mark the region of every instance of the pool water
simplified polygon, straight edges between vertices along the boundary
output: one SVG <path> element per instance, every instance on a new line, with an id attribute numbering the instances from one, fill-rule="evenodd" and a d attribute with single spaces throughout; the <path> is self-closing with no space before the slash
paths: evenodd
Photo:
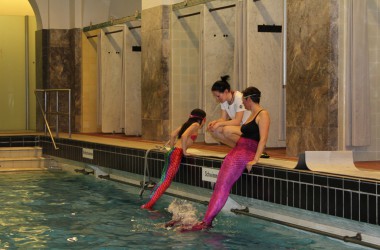
<path id="1" fill-rule="evenodd" d="M 0 175 L 0 249 L 28 249 L 32 248 L 45 249 L 335 249 L 366 249 L 363 247 L 319 235 L 305 232 L 254 218 L 236 215 L 220 214 L 214 224 L 214 228 L 209 231 L 192 232 L 182 233 L 173 229 L 169 230 L 164 228 L 164 223 L 170 221 L 173 216 L 165 209 L 175 199 L 169 196 L 163 196 L 154 208 L 158 211 L 150 212 L 139 208 L 147 198 L 149 192 L 145 192 L 143 201 L 139 196 L 139 188 L 104 180 L 97 179 L 92 176 L 67 173 L 14 173 Z M 206 205 L 191 203 L 197 210 L 200 216 L 206 211 Z"/>

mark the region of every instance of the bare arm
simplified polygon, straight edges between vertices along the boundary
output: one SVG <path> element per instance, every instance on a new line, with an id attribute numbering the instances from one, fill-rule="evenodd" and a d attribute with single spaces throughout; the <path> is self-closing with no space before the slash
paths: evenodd
<path id="1" fill-rule="evenodd" d="M 218 122 L 217 126 L 219 127 L 220 126 L 240 126 L 242 119 L 243 119 L 244 111 L 239 111 L 241 112 L 237 112 L 234 119 L 228 120 L 226 120 Z"/>
<path id="2" fill-rule="evenodd" d="M 264 152 L 265 146 L 267 142 L 269 132 L 270 120 L 269 113 L 265 110 L 263 110 L 256 119 L 257 123 L 259 127 L 260 137 L 260 141 L 259 141 L 257 150 L 255 156 L 253 160 L 247 163 L 246 167 L 249 173 L 251 170 L 253 165 L 257 164 L 259 160 L 262 153 Z"/>
<path id="3" fill-rule="evenodd" d="M 220 122 L 227 121 L 229 117 L 226 111 L 225 110 L 221 110 L 221 117 L 219 119 L 211 121 L 208 125 L 207 128 L 207 130 L 212 130 L 215 128 L 213 128 L 215 124 Z"/>

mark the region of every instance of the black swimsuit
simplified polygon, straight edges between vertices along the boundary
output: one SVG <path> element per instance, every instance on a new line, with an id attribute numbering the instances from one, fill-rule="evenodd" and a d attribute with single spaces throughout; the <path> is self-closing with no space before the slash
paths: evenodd
<path id="1" fill-rule="evenodd" d="M 242 125 L 241 128 L 242 135 L 240 136 L 242 137 L 254 140 L 258 142 L 260 139 L 260 135 L 259 128 L 256 122 L 256 118 L 258 115 L 263 109 L 256 114 L 256 115 L 253 120 L 247 123 Z"/>

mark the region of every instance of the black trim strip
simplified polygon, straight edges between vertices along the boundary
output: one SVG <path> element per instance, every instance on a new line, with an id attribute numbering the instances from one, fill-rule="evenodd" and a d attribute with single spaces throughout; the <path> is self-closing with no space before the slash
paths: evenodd
<path id="1" fill-rule="evenodd" d="M 110 34 L 122 32 L 124 30 L 118 30 L 110 32 L 105 32 L 106 35 L 109 35 Z"/>
<path id="2" fill-rule="evenodd" d="M 141 25 L 139 26 L 128 27 L 130 31 L 131 30 L 141 28 Z"/>
<path id="3" fill-rule="evenodd" d="M 231 8 L 236 6 L 234 3 L 233 5 L 223 6 L 224 7 L 213 8 L 209 9 L 209 12 L 211 12 L 224 9 Z"/>
<path id="4" fill-rule="evenodd" d="M 197 12 L 193 13 L 184 15 L 177 16 L 178 20 L 179 19 L 192 16 L 198 15 L 202 12 Z"/>

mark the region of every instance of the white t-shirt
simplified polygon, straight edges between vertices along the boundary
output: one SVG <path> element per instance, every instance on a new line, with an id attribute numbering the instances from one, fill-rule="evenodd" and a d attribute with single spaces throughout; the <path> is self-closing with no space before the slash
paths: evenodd
<path id="1" fill-rule="evenodd" d="M 221 109 L 226 111 L 230 119 L 234 119 L 236 115 L 237 111 L 238 112 L 244 111 L 242 122 L 239 124 L 241 125 L 245 123 L 245 122 L 249 117 L 251 113 L 249 110 L 246 110 L 243 104 L 243 96 L 241 92 L 237 91 L 234 92 L 234 97 L 233 102 L 230 106 L 228 103 L 228 101 L 221 103 Z"/>

